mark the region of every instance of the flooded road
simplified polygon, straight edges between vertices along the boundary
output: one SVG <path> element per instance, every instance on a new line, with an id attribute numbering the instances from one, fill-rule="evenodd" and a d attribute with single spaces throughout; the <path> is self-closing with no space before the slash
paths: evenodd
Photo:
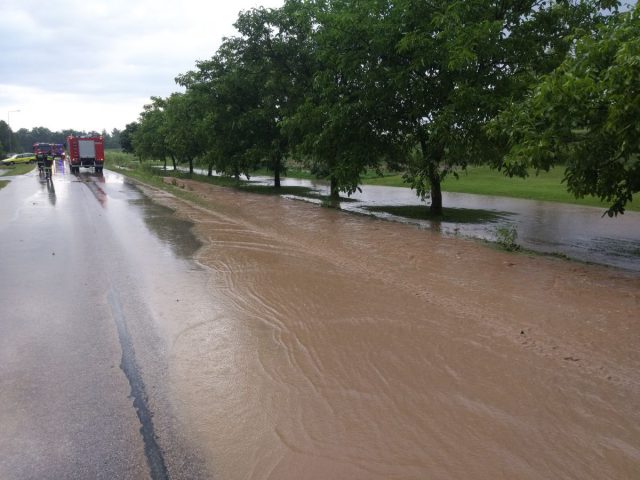
<path id="1" fill-rule="evenodd" d="M 251 195 L 185 181 L 182 187 L 213 205 L 211 210 L 190 206 L 161 194 L 159 199 L 196 224 L 194 230 L 204 245 L 195 257 L 208 271 L 200 293 L 192 292 L 199 314 L 194 317 L 172 312 L 186 323 L 181 330 L 168 320 L 165 332 L 172 341 L 170 378 L 181 419 L 205 451 L 210 470 L 223 479 L 424 479 L 460 479 L 635 478 L 640 471 L 640 324 L 640 278 L 622 272 L 532 256 L 503 254 L 466 240 L 448 238 L 410 226 L 354 216 L 287 199 Z"/>
<path id="2" fill-rule="evenodd" d="M 208 478 L 189 441 L 173 423 L 172 407 L 164 389 L 167 358 L 146 298 L 141 294 L 141 283 L 152 270 L 141 271 L 146 261 L 172 277 L 197 267 L 181 258 L 192 255 L 200 244 L 168 209 L 149 202 L 119 175 L 85 173 L 70 176 L 57 161 L 52 181 L 33 173 L 12 178 L 0 194 L 0 365 L 0 478 L 15 480 L 56 480 L 64 478 L 127 479 Z M 160 287 L 165 280 L 159 277 L 155 283 Z M 167 242 L 181 244 L 178 250 Z"/>
<path id="3" fill-rule="evenodd" d="M 96 287 L 88 302 L 52 294 L 44 304 L 55 314 L 55 325 L 99 325 L 109 364 L 87 361 L 78 365 L 81 379 L 96 378 L 95 385 L 80 382 L 80 392 L 93 390 L 116 398 L 125 414 L 109 406 L 125 435 L 112 428 L 108 441 L 88 443 L 98 450 L 93 456 L 108 465 L 131 445 L 129 462 L 149 456 L 143 418 L 129 395 L 144 399 L 165 470 L 155 474 L 140 463 L 117 478 L 289 479 L 632 479 L 640 475 L 640 278 L 637 273 L 543 257 L 499 252 L 464 238 L 450 238 L 410 225 L 353 215 L 286 198 L 254 195 L 184 180 L 179 185 L 199 202 L 188 203 L 160 190 L 134 186 L 117 174 L 106 171 L 104 177 L 56 175 L 54 195 L 33 176 L 14 181 L 0 193 L 0 225 L 7 252 L 18 259 L 11 232 L 22 223 L 47 234 L 65 268 L 46 267 L 46 274 L 68 282 L 89 261 L 81 280 Z M 2 322 L 2 425 L 23 411 L 23 425 L 30 426 L 30 414 L 48 409 L 47 400 L 31 396 L 20 409 L 7 394 L 20 382 L 8 383 L 7 366 L 17 353 L 9 347 L 18 336 Z M 0 432 L 0 474 L 29 461 L 11 442 L 29 446 L 30 438 L 13 419 L 11 436 Z M 72 423 L 73 389 L 67 398 L 50 385 L 49 394 L 61 395 L 62 426 L 55 416 L 39 416 L 50 432 L 64 431 L 76 443 L 85 438 L 82 422 Z M 44 455 L 73 469 L 73 449 Z M 120 357 L 133 359 L 134 375 L 116 367 Z M 11 302 L 12 282 L 1 281 L 3 301 Z M 108 410 L 82 419 L 109 423 Z M 92 238 L 101 239 L 99 254 L 89 255 Z M 74 238 L 70 245 L 84 245 L 83 256 L 63 247 Z M 38 478 L 57 478 L 39 463 Z M 10 325 L 31 318 L 20 310 Z M 18 213 L 6 207 L 18 199 L 23 203 Z M 65 350 L 82 352 L 71 337 Z M 3 259 L 3 275 L 14 262 Z"/>

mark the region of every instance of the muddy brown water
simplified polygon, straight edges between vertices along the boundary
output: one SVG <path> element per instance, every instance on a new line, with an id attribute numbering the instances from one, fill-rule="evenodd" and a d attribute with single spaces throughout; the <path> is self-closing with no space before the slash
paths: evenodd
<path id="1" fill-rule="evenodd" d="M 427 208 L 428 200 L 421 200 L 412 189 L 386 186 L 362 185 L 360 190 L 339 203 L 342 209 L 398 222 L 411 224 L 436 231 L 442 235 L 481 239 L 496 242 L 499 229 L 516 230 L 518 245 L 533 251 L 564 256 L 584 262 L 595 263 L 640 272 L 640 212 L 628 211 L 613 218 L 607 216 L 604 208 L 497 196 L 447 192 L 443 192 L 443 203 L 446 209 L 476 210 L 488 216 L 482 221 L 458 221 L 447 219 L 435 222 L 426 220 L 410 219 L 384 211 L 394 207 L 421 206 Z M 281 182 L 283 186 L 308 188 L 320 195 L 330 195 L 327 181 L 289 178 L 284 177 Z M 251 183 L 267 186 L 273 185 L 273 177 L 251 176 Z M 206 176 L 207 171 L 196 169 L 196 173 Z"/>
<path id="2" fill-rule="evenodd" d="M 192 273 L 198 284 L 190 289 L 190 315 L 184 315 L 177 300 L 152 291 L 170 362 L 167 379 L 179 425 L 187 431 L 214 479 L 544 479 L 640 479 L 640 279 L 636 274 L 542 257 L 501 253 L 469 240 L 449 238 L 410 226 L 354 215 L 284 198 L 252 195 L 182 180 L 183 187 L 212 205 L 209 209 L 190 204 L 160 192 L 146 191 L 155 201 L 176 210 L 177 217 L 191 222 L 202 245 L 195 257 L 202 268 Z"/>

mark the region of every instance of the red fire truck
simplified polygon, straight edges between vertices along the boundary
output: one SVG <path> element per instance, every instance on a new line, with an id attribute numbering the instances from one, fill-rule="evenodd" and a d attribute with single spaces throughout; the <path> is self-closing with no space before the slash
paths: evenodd
<path id="1" fill-rule="evenodd" d="M 48 143 L 34 143 L 33 146 L 33 151 L 37 159 L 43 158 L 43 157 L 52 155 L 52 145 Z"/>
<path id="2" fill-rule="evenodd" d="M 81 137 L 69 136 L 67 139 L 67 145 L 68 149 L 67 154 L 70 167 L 72 173 L 79 173 L 80 167 L 95 168 L 96 173 L 102 172 L 104 163 L 104 144 L 102 136 L 96 137 Z"/>
<path id="3" fill-rule="evenodd" d="M 50 169 L 52 162 L 53 158 L 52 153 L 52 148 L 51 144 L 47 143 L 33 143 L 33 151 L 37 162 L 38 168 L 40 172 L 45 172 L 45 167 Z"/>

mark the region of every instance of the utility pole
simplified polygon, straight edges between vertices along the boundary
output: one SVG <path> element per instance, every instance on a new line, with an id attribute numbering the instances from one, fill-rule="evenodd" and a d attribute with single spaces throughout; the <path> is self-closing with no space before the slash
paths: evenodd
<path id="1" fill-rule="evenodd" d="M 20 112 L 20 110 L 9 110 L 7 114 L 7 123 L 9 130 L 9 149 L 8 153 L 11 153 L 12 147 L 12 139 L 13 133 L 10 126 L 10 114 Z"/>

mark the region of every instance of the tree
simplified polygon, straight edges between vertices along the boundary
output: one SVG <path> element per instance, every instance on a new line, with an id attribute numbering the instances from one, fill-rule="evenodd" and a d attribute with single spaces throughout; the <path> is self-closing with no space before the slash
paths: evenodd
<path id="1" fill-rule="evenodd" d="M 36 127 L 30 130 L 22 128 L 15 132 L 13 145 L 16 150 L 31 151 L 33 143 L 66 143 L 66 138 L 61 132 L 53 132 L 47 128 L 43 127 Z"/>
<path id="2" fill-rule="evenodd" d="M 245 125 L 249 127 L 253 143 L 247 154 L 256 161 L 262 161 L 274 174 L 274 186 L 279 189 L 281 172 L 285 169 L 284 158 L 290 150 L 289 138 L 283 126 L 285 119 L 293 114 L 302 101 L 311 80 L 308 57 L 304 49 L 306 43 L 312 32 L 310 16 L 306 15 L 299 0 L 289 0 L 281 9 L 254 9 L 248 12 L 241 13 L 235 25 L 241 35 L 236 53 L 245 78 L 250 80 L 252 89 L 255 95 L 252 103 L 247 104 Z"/>
<path id="3" fill-rule="evenodd" d="M 178 84 L 186 87 L 187 94 L 198 100 L 202 113 L 199 124 L 204 144 L 203 148 L 210 175 L 214 167 L 218 173 L 235 176 L 238 180 L 241 173 L 248 174 L 249 167 L 246 163 L 246 151 L 251 147 L 252 137 L 246 134 L 248 128 L 243 126 L 247 101 L 254 93 L 241 70 L 236 53 L 237 39 L 231 38 L 225 40 L 214 56 L 209 60 L 197 62 L 197 70 L 178 76 L 176 80 Z"/>
<path id="4" fill-rule="evenodd" d="M 11 152 L 8 152 L 9 145 L 14 145 L 12 136 L 14 135 L 9 125 L 4 120 L 0 120 L 0 155 L 4 155 Z"/>
<path id="5" fill-rule="evenodd" d="M 134 149 L 133 140 L 135 132 L 139 126 L 138 122 L 131 122 L 125 126 L 125 129 L 121 133 L 120 143 L 122 148 L 123 152 L 128 153 L 134 153 Z"/>
<path id="6" fill-rule="evenodd" d="M 374 0 L 367 2 L 353 2 L 346 0 L 316 1 L 323 13 L 320 17 L 319 45 L 326 53 L 325 73 L 333 82 L 327 108 L 320 109 L 327 116 L 321 123 L 323 129 L 332 122 L 344 127 L 351 118 L 358 134 L 330 142 L 337 152 L 346 151 L 362 155 L 363 143 L 385 136 L 389 141 L 403 143 L 405 151 L 415 151 L 407 167 L 406 179 L 420 196 L 431 195 L 431 213 L 442 214 L 441 182 L 446 176 L 475 162 L 486 162 L 500 155 L 500 146 L 490 140 L 484 127 L 511 99 L 521 98 L 537 74 L 549 72 L 561 62 L 570 46 L 567 36 L 577 26 L 589 28 L 601 17 L 600 8 L 616 3 L 561 0 L 550 2 L 543 0 L 437 0 L 426 2 L 411 0 Z M 350 155 L 347 165 L 354 167 L 354 155 Z"/>
<path id="7" fill-rule="evenodd" d="M 145 105 L 139 119 L 138 126 L 132 136 L 132 143 L 137 156 L 142 159 L 148 158 L 164 160 L 166 169 L 166 158 L 169 153 L 166 141 L 167 135 L 167 116 L 165 111 L 166 101 L 159 97 L 151 97 L 152 103 Z"/>
<path id="8" fill-rule="evenodd" d="M 274 172 L 274 187 L 280 187 L 280 177 L 285 167 L 284 159 L 289 151 L 289 138 L 283 128 L 283 120 L 294 111 L 304 95 L 305 87 L 309 82 L 310 72 L 304 63 L 305 57 L 300 54 L 300 46 L 311 33 L 311 25 L 307 18 L 296 13 L 302 2 L 295 0 L 289 0 L 282 9 L 257 8 L 241 13 L 235 25 L 241 35 L 226 39 L 212 60 L 197 63 L 197 70 L 177 77 L 177 82 L 187 88 L 188 93 L 197 95 L 205 106 L 203 130 L 209 135 L 209 141 L 206 149 L 210 167 L 215 163 L 217 171 L 238 176 L 262 163 Z"/>
<path id="9" fill-rule="evenodd" d="M 105 148 L 112 149 L 121 149 L 120 138 L 120 130 L 116 128 L 113 128 L 110 134 L 106 134 L 104 140 Z"/>
<path id="10" fill-rule="evenodd" d="M 196 157 L 204 153 L 204 148 L 205 142 L 203 137 L 200 133 L 198 126 L 199 121 L 202 117 L 202 107 L 199 103 L 197 97 L 189 92 L 184 93 L 173 93 L 167 98 L 164 106 L 166 117 L 166 145 L 169 151 L 177 157 L 178 161 L 189 163 L 189 173 L 194 174 L 194 161 Z"/>
<path id="11" fill-rule="evenodd" d="M 374 26 L 381 19 L 369 14 L 378 2 L 318 1 L 306 4 L 306 14 L 310 19 L 314 34 L 308 38 L 301 50 L 307 57 L 307 69 L 315 73 L 308 85 L 304 101 L 286 121 L 287 129 L 298 152 L 310 158 L 315 170 L 330 180 L 330 196 L 334 199 L 339 199 L 339 192 L 351 194 L 357 190 L 362 175 L 367 168 L 376 168 L 383 157 L 393 153 L 392 132 L 379 120 L 386 117 L 385 106 L 368 86 L 376 83 L 376 71 L 369 67 L 370 62 L 376 62 L 367 48 L 378 40 L 373 34 Z"/>
<path id="12" fill-rule="evenodd" d="M 566 166 L 564 179 L 570 192 L 577 197 L 593 195 L 610 204 L 607 213 L 611 216 L 624 213 L 626 205 L 640 188 L 640 7 L 636 6 L 634 10 L 613 17 L 596 31 L 578 38 L 573 53 L 554 71 L 545 77 L 522 102 L 515 104 L 498 118 L 492 126 L 493 134 L 501 134 L 511 148 L 500 166 L 510 175 L 525 175 L 528 168 L 547 170 L 556 165 Z"/>
<path id="13" fill-rule="evenodd" d="M 44 127 L 36 127 L 30 130 L 23 128 L 14 133 L 9 128 L 6 122 L 0 121 L 0 142 L 8 146 L 10 144 L 15 151 L 31 151 L 33 143 L 46 143 L 65 144 L 67 137 L 72 135 L 77 137 L 102 135 L 104 139 L 105 148 L 119 148 L 120 144 L 120 132 L 114 128 L 111 135 L 103 129 L 101 134 L 94 131 L 90 132 L 68 129 L 60 131 L 52 131 Z"/>

